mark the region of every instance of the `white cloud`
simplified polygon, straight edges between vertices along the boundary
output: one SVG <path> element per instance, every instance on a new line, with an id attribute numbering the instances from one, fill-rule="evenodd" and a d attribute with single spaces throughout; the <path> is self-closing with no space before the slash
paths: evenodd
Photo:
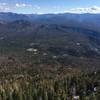
<path id="1" fill-rule="evenodd" d="M 5 3 L 0 3 L 0 5 L 4 6 L 8 5 Z"/>
<path id="2" fill-rule="evenodd" d="M 75 8 L 67 10 L 66 12 L 75 13 L 100 13 L 100 7 L 94 6 L 95 7 L 82 8 Z"/>
<path id="3" fill-rule="evenodd" d="M 0 12 L 17 12 L 18 7 L 19 8 L 21 13 L 22 9 L 21 11 L 22 8 L 29 9 L 32 11 L 33 10 L 32 14 L 34 12 L 35 13 L 36 12 L 37 14 L 38 10 L 39 12 L 41 8 L 42 9 L 44 10 L 44 8 L 42 8 L 38 5 L 33 5 L 25 3 L 17 3 L 14 5 L 10 5 L 4 2 L 5 3 L 0 3 Z M 100 7 L 96 6 L 90 7 L 81 8 L 83 7 L 77 8 L 66 9 L 65 11 L 61 10 L 61 6 L 54 6 L 52 11 L 52 9 L 51 8 L 51 13 L 67 13 L 65 12 L 74 13 L 100 13 Z"/>
<path id="4" fill-rule="evenodd" d="M 16 7 L 19 8 L 31 7 L 32 7 L 32 5 L 23 3 L 22 4 L 16 3 Z"/>
<path id="5" fill-rule="evenodd" d="M 5 3 L 0 3 L 0 12 L 6 12 L 10 11 L 10 10 L 9 6 Z"/>

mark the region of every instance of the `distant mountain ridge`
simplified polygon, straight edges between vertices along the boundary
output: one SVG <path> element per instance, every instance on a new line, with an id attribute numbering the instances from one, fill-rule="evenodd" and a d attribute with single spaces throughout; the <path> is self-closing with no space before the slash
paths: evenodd
<path id="1" fill-rule="evenodd" d="M 67 13 L 61 14 L 40 14 L 42 15 L 34 14 L 24 14 L 8 13 L 0 13 L 0 23 L 7 23 L 19 20 L 23 20 L 28 21 L 35 24 L 35 23 L 44 24 L 57 24 L 76 27 L 80 27 L 84 28 L 83 27 L 88 29 L 92 29 L 95 30 L 100 31 L 99 26 L 100 28 L 100 14 L 88 14 L 90 13 L 80 14 Z"/>

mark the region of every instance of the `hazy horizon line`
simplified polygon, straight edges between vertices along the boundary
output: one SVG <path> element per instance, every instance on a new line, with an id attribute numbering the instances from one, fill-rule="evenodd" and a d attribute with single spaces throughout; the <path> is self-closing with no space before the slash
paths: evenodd
<path id="1" fill-rule="evenodd" d="M 58 14 L 100 14 L 100 13 L 96 13 L 86 12 L 76 13 L 78 12 L 74 13 L 76 12 L 58 12 L 52 13 L 54 12 L 50 13 L 24 13 L 12 12 L 0 12 L 1 13 L 10 13 L 17 14 L 30 15 L 41 15 L 52 14 L 50 15 L 55 14 L 55 15 Z"/>

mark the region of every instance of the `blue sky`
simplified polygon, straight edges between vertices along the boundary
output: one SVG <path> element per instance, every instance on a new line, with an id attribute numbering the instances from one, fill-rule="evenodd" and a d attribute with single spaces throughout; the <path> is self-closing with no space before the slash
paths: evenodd
<path id="1" fill-rule="evenodd" d="M 62 13 L 66 12 L 79 13 L 100 13 L 100 0 L 0 0 L 0 12 L 8 12 L 23 13 Z"/>

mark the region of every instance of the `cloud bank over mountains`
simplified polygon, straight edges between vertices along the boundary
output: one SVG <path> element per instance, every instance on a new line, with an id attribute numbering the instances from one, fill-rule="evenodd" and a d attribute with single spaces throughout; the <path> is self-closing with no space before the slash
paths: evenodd
<path id="1" fill-rule="evenodd" d="M 100 13 L 100 7 L 94 6 L 95 7 L 82 8 L 73 8 L 68 11 L 65 12 L 78 13 Z"/>
<path id="2" fill-rule="evenodd" d="M 38 11 L 39 9 L 42 9 L 40 6 L 37 5 L 34 5 L 34 6 L 30 4 L 26 4 L 26 3 L 16 3 L 15 5 L 11 5 L 11 6 L 9 4 L 6 3 L 0 3 L 0 12 L 15 12 L 17 9 L 20 9 L 20 12 L 22 9 L 31 9 L 33 12 L 32 12 L 33 13 L 35 12 L 36 13 L 36 11 Z M 100 13 L 100 7 L 97 6 L 93 6 L 93 7 L 87 7 L 85 8 L 83 7 L 83 8 L 71 8 L 71 9 L 67 9 L 65 11 L 61 11 L 59 12 L 58 11 L 54 13 L 67 13 L 68 12 L 68 13 Z M 56 10 L 56 7 L 53 8 Z M 57 7 L 58 8 L 60 9 L 60 7 Z M 37 12 L 37 13 L 39 13 Z M 23 13 L 23 12 L 22 12 Z M 48 13 L 49 13 L 49 12 Z"/>

